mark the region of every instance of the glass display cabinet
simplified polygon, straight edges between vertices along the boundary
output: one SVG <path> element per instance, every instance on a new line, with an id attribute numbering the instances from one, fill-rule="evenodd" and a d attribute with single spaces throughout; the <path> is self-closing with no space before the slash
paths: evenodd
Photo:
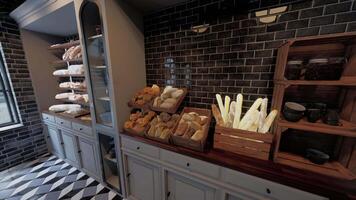
<path id="1" fill-rule="evenodd" d="M 83 35 L 86 49 L 86 60 L 87 62 L 91 85 L 91 89 L 93 100 L 96 122 L 98 124 L 106 126 L 112 127 L 113 125 L 112 121 L 113 117 L 110 98 L 110 80 L 108 74 L 108 68 L 104 44 L 104 37 L 100 14 L 98 5 L 94 2 L 88 1 L 83 4 L 81 16 L 82 20 Z"/>
<path id="2" fill-rule="evenodd" d="M 85 48 L 83 50 L 84 64 L 86 64 L 87 72 L 89 79 L 90 97 L 93 103 L 91 106 L 93 122 L 94 122 L 100 151 L 101 167 L 103 181 L 110 187 L 121 193 L 122 192 L 120 176 L 120 155 L 118 137 L 115 133 L 115 127 L 113 121 L 114 116 L 112 106 L 112 84 L 109 75 L 109 66 L 107 60 L 107 54 L 105 44 L 105 34 L 102 22 L 102 18 L 100 10 L 101 6 L 100 1 L 90 0 L 82 1 L 79 17 L 81 23 L 82 39 Z"/>
<path id="3" fill-rule="evenodd" d="M 92 123 L 93 128 L 96 132 L 95 136 L 100 150 L 99 156 L 101 161 L 101 179 L 104 184 L 118 191 L 125 197 L 126 193 L 124 185 L 124 176 L 122 160 L 120 134 L 122 130 L 124 122 L 128 119 L 131 111 L 127 104 L 136 92 L 146 86 L 144 38 L 143 30 L 140 13 L 124 1 L 112 0 L 74 0 L 75 11 L 78 24 L 78 31 L 82 47 L 83 61 L 86 70 L 88 93 L 91 103 L 90 107 L 91 111 Z"/>

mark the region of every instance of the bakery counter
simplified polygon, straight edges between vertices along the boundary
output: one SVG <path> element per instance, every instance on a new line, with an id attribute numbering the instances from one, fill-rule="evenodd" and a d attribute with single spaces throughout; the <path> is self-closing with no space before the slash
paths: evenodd
<path id="1" fill-rule="evenodd" d="M 331 199 L 356 199 L 356 180 L 348 180 L 340 179 L 299 169 L 269 161 L 255 159 L 226 152 L 219 151 L 213 149 L 203 153 L 195 151 L 182 147 L 175 146 L 148 139 L 138 135 L 135 135 L 131 133 L 123 132 L 122 134 L 134 140 L 157 147 L 161 149 L 168 150 L 180 154 L 204 161 L 223 167 L 264 179 L 287 186 L 330 198 Z"/>

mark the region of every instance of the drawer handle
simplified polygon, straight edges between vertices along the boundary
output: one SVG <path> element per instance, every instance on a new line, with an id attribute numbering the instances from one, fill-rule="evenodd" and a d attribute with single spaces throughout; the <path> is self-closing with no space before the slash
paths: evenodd
<path id="1" fill-rule="evenodd" d="M 268 188 L 266 188 L 266 192 L 267 194 L 271 194 L 271 190 Z"/>
<path id="2" fill-rule="evenodd" d="M 84 128 L 79 128 L 80 131 L 84 130 L 82 129 Z"/>
<path id="3" fill-rule="evenodd" d="M 128 173 L 127 176 L 128 177 L 132 174 L 130 173 Z"/>
<path id="4" fill-rule="evenodd" d="M 60 124 L 63 124 L 65 122 L 60 122 Z"/>
<path id="5" fill-rule="evenodd" d="M 186 163 L 186 166 L 189 167 L 190 165 L 190 163 Z"/>
<path id="6" fill-rule="evenodd" d="M 170 196 L 171 192 L 168 191 L 167 194 L 167 198 Z"/>
<path id="7" fill-rule="evenodd" d="M 61 142 L 61 145 L 64 145 L 64 142 Z"/>
<path id="8" fill-rule="evenodd" d="M 140 147 L 139 146 L 135 149 L 140 150 Z"/>
<path id="9" fill-rule="evenodd" d="M 78 149 L 78 153 L 81 153 L 83 151 L 79 150 Z"/>

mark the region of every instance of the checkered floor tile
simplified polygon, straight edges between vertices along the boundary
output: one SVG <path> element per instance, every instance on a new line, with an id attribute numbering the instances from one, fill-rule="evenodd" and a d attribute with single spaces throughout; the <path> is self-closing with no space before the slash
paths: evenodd
<path id="1" fill-rule="evenodd" d="M 0 173 L 0 199 L 13 200 L 65 200 L 69 199 L 74 200 L 122 200 L 114 191 L 112 191 L 76 168 L 70 165 L 61 159 L 54 156 L 49 156 L 47 155 L 35 161 L 22 166 L 21 168 L 14 169 L 6 171 Z"/>

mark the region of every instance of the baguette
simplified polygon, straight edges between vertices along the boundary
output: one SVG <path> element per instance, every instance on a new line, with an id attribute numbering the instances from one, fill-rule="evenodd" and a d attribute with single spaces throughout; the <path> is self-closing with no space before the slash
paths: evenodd
<path id="1" fill-rule="evenodd" d="M 222 125 L 224 125 L 226 123 L 223 116 L 225 115 L 225 108 L 223 104 L 222 99 L 220 94 L 216 94 L 216 97 L 220 111 L 223 122 Z"/>
<path id="2" fill-rule="evenodd" d="M 259 116 L 258 129 L 262 129 L 263 126 L 265 122 L 267 115 L 267 109 L 268 99 L 266 98 L 265 97 L 262 101 L 260 112 Z"/>
<path id="3" fill-rule="evenodd" d="M 237 129 L 239 125 L 240 121 L 242 108 L 243 98 L 242 94 L 238 94 L 237 97 L 235 108 L 235 113 L 233 121 L 233 128 Z"/>
<path id="4" fill-rule="evenodd" d="M 224 121 L 224 125 L 227 126 L 228 122 L 228 115 L 230 106 L 230 102 L 231 100 L 229 96 L 225 96 L 224 109 L 224 115 L 222 116 Z"/>
<path id="5" fill-rule="evenodd" d="M 278 113 L 278 111 L 276 110 L 272 110 L 267 117 L 263 126 L 259 131 L 261 133 L 267 133 L 269 130 L 274 120 Z"/>
<path id="6" fill-rule="evenodd" d="M 250 108 L 246 113 L 240 122 L 239 127 L 240 128 L 244 126 L 247 120 L 248 119 L 252 117 L 250 115 L 256 111 L 257 111 L 257 110 L 260 106 L 262 102 L 262 98 L 258 98 L 253 104 Z M 245 128 L 244 130 L 246 130 Z"/>
<path id="7" fill-rule="evenodd" d="M 219 110 L 215 104 L 213 104 L 211 106 L 212 108 L 212 112 L 217 124 L 217 125 L 221 126 L 225 125 L 224 124 L 221 114 Z"/>

